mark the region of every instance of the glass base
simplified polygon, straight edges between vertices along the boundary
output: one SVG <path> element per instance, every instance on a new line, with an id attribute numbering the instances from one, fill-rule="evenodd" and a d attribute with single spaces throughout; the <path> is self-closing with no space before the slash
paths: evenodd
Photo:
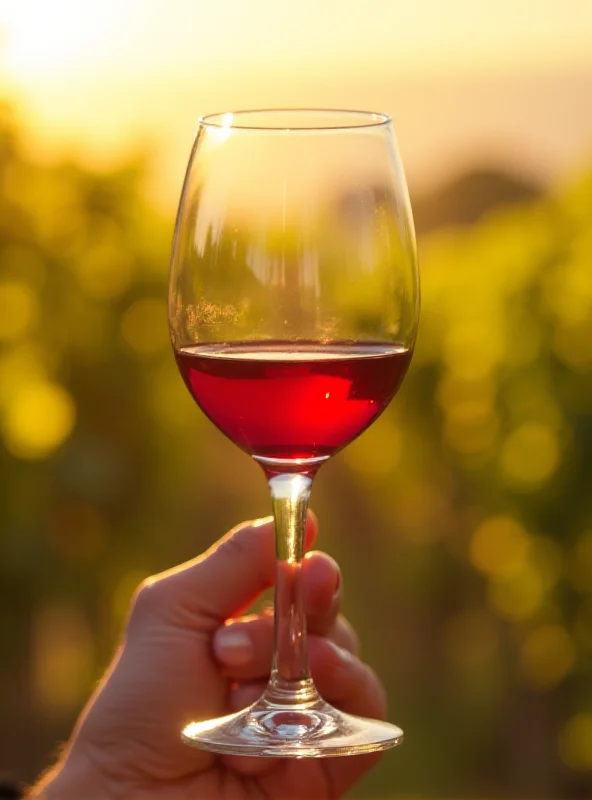
<path id="1" fill-rule="evenodd" d="M 253 705 L 237 713 L 216 719 L 192 723 L 183 730 L 182 738 L 189 745 L 217 753 L 248 756 L 302 758 L 353 755 L 383 750 L 396 746 L 403 741 L 403 730 L 389 723 L 358 717 L 342 713 L 321 699 L 311 704 L 290 706 L 271 703 L 263 697 Z"/>

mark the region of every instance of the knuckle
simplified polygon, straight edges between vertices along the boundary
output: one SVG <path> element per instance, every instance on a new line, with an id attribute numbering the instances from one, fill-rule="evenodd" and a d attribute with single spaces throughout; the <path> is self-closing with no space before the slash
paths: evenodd
<path id="1" fill-rule="evenodd" d="M 162 607 L 163 602 L 162 593 L 160 582 L 150 578 L 148 578 L 141 583 L 136 590 L 132 598 L 128 623 L 128 629 L 133 629 L 142 624 L 147 620 L 152 618 Z"/>
<path id="2" fill-rule="evenodd" d="M 359 657 L 360 653 L 360 640 L 358 635 L 351 623 L 347 619 L 346 617 L 341 614 L 338 617 L 336 627 L 336 631 L 341 641 L 338 642 L 353 654 L 354 656 Z"/>
<path id="3" fill-rule="evenodd" d="M 242 526 L 233 530 L 219 542 L 215 551 L 215 556 L 225 562 L 233 563 L 240 562 L 250 569 L 256 571 L 263 584 L 270 585 L 272 580 L 274 561 L 273 541 L 266 536 L 264 527 L 254 527 Z M 272 547 L 267 547 L 268 543 Z"/>
<path id="4" fill-rule="evenodd" d="M 226 536 L 220 543 L 217 549 L 219 555 L 227 556 L 233 559 L 241 558 L 242 559 L 247 556 L 247 546 L 244 537 L 244 533 L 242 528 L 232 531 L 230 535 Z"/>

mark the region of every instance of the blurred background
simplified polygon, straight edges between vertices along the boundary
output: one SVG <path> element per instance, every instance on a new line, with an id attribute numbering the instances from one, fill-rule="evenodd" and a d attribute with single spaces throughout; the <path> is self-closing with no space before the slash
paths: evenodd
<path id="1" fill-rule="evenodd" d="M 3 0 L 0 4 L 0 681 L 0 769 L 30 781 L 51 761 L 118 641 L 131 593 L 142 578 L 194 556 L 239 520 L 268 514 L 267 487 L 258 467 L 223 438 L 194 406 L 175 369 L 169 343 L 165 302 L 169 252 L 175 209 L 198 115 L 243 107 L 314 106 L 367 108 L 392 114 L 407 171 L 418 232 L 423 284 L 423 315 L 415 359 L 397 401 L 372 428 L 320 472 L 312 500 L 321 523 L 320 545 L 342 562 L 347 591 L 346 611 L 361 632 L 365 654 L 387 684 L 392 718 L 408 733 L 404 747 L 390 754 L 351 796 L 359 798 L 591 798 L 592 792 L 592 5 L 588 0 L 413 0 L 240 1 L 143 0 Z"/>

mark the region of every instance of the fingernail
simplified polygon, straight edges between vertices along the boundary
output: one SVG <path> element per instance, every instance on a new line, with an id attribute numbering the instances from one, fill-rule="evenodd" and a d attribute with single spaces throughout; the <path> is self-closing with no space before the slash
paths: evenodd
<path id="1" fill-rule="evenodd" d="M 263 517 L 252 521 L 251 524 L 252 527 L 259 527 L 263 525 L 267 524 L 273 521 L 273 516 L 269 515 L 270 516 Z"/>
<path id="2" fill-rule="evenodd" d="M 338 565 L 336 563 L 336 568 L 337 572 L 336 575 L 336 579 L 334 591 L 334 596 L 338 593 L 341 586 L 341 573 Z"/>
<path id="3" fill-rule="evenodd" d="M 228 666 L 243 666 L 250 662 L 253 655 L 253 647 L 250 639 L 245 632 L 237 629 L 235 625 L 229 625 L 220 628 L 214 633 L 213 646 L 216 657 L 220 662 Z"/>
<path id="4" fill-rule="evenodd" d="M 333 594 L 335 595 L 338 593 L 341 586 L 341 573 L 339 565 L 336 560 L 327 554 L 324 554 L 326 559 L 330 562 L 335 574 L 334 587 Z"/>

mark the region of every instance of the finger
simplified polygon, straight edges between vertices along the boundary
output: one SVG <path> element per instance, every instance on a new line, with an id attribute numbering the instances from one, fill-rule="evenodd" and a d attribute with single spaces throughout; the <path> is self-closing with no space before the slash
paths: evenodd
<path id="1" fill-rule="evenodd" d="M 232 620 L 214 634 L 213 646 L 214 652 L 220 663 L 227 666 L 244 666 L 250 663 L 257 652 L 257 663 L 252 664 L 248 672 L 238 674 L 237 678 L 248 679 L 260 677 L 268 672 L 272 656 L 273 616 L 262 614 Z M 322 553 L 309 553 L 303 561 L 301 576 L 305 598 L 305 607 L 308 616 L 307 623 L 309 629 L 322 631 L 329 628 L 334 621 L 339 604 L 340 596 L 336 591 L 340 584 L 339 568 L 333 559 Z"/>
<path id="2" fill-rule="evenodd" d="M 325 639 L 311 636 L 311 662 L 313 677 L 321 694 L 331 703 L 348 713 L 383 720 L 386 710 L 384 691 L 374 672 L 353 655 L 344 653 Z M 335 796 L 340 796 L 381 758 L 380 752 L 341 759 L 329 759 L 325 765 Z M 230 692 L 229 704 L 232 711 L 238 711 L 257 701 L 265 689 L 266 681 L 238 683 Z M 224 762 L 232 769 L 244 775 L 265 775 L 278 765 L 276 759 L 224 757 Z"/>
<path id="3" fill-rule="evenodd" d="M 344 618 L 337 626 L 336 619 L 341 604 L 342 584 L 338 566 L 332 558 L 320 552 L 308 553 L 303 563 L 302 576 L 307 616 L 307 628 L 310 633 L 328 634 L 339 645 L 358 653 L 358 639 L 353 629 Z M 213 644 L 215 655 L 221 665 L 232 668 L 250 665 L 248 672 L 227 673 L 237 678 L 250 679 L 267 674 L 272 656 L 272 618 L 264 613 L 262 617 L 258 615 L 231 620 L 228 625 L 215 632 Z M 255 652 L 257 660 L 251 664 Z"/>
<path id="4" fill-rule="evenodd" d="M 340 788 L 337 796 L 341 796 L 342 792 L 353 783 L 378 760 L 381 754 L 371 754 L 343 759 L 330 759 L 331 765 L 337 774 L 330 773 L 331 786 Z M 221 756 L 222 763 L 235 772 L 245 776 L 261 776 L 269 773 L 277 767 L 280 759 L 254 757 Z M 232 712 L 240 711 L 256 702 L 266 689 L 266 680 L 239 684 L 233 687 L 229 696 L 229 706 Z"/>
<path id="5" fill-rule="evenodd" d="M 372 752 L 367 754 L 326 759 L 323 767 L 326 772 L 328 782 L 334 793 L 333 797 L 341 797 L 368 772 L 375 767 L 385 753 L 382 752 Z"/>
<path id="6" fill-rule="evenodd" d="M 310 632 L 324 634 L 330 631 L 341 608 L 342 596 L 342 581 L 339 566 L 330 556 L 321 552 L 309 552 L 303 560 L 302 569 L 304 586 L 305 604 L 307 619 L 307 627 Z"/>
<path id="7" fill-rule="evenodd" d="M 273 653 L 273 617 L 254 615 L 243 617 L 217 629 L 213 637 L 213 653 L 220 666 L 223 675 L 233 680 L 248 681 L 269 677 Z M 329 635 L 333 642 L 353 653 L 357 652 L 357 637 L 348 621 L 340 615 L 334 622 Z"/>
<path id="8" fill-rule="evenodd" d="M 224 621 L 249 606 L 260 593 L 273 584 L 275 571 L 274 527 L 270 517 L 265 519 L 241 525 L 231 531 L 203 555 L 192 561 L 149 579 L 143 585 L 134 602 L 133 617 L 138 618 L 174 613 L 176 621 L 189 626 L 198 618 L 201 625 L 210 628 L 218 627 Z M 310 548 L 316 535 L 317 527 L 316 519 L 310 511 L 307 518 L 305 548 Z"/>
<path id="9" fill-rule="evenodd" d="M 358 636 L 348 619 L 344 615 L 339 614 L 327 638 L 339 647 L 353 654 L 358 657 L 360 648 Z"/>
<path id="10" fill-rule="evenodd" d="M 309 641 L 309 657 L 312 676 L 319 692 L 326 700 L 348 713 L 379 719 L 384 719 L 386 715 L 386 696 L 383 688 L 374 671 L 366 664 L 347 650 L 339 647 L 326 638 L 313 636 Z"/>
<path id="11" fill-rule="evenodd" d="M 256 757 L 220 756 L 223 763 L 233 771 L 245 776 L 261 775 L 270 771 L 276 767 L 278 759 Z M 261 696 L 265 690 L 268 681 L 255 681 L 234 685 L 230 692 L 228 701 L 231 712 L 239 711 L 255 703 Z"/>
<path id="12" fill-rule="evenodd" d="M 230 691 L 228 702 L 231 713 L 242 710 L 256 702 L 263 694 L 267 686 L 267 680 L 252 681 L 234 684 Z"/>
<path id="13" fill-rule="evenodd" d="M 329 702 L 347 713 L 379 720 L 386 718 L 386 695 L 378 678 L 371 668 L 347 651 L 336 647 L 329 641 L 320 637 L 311 637 L 309 651 L 312 675 L 320 694 Z M 366 772 L 374 766 L 381 757 L 381 752 L 327 760 L 323 765 L 335 796 L 340 797 Z"/>

